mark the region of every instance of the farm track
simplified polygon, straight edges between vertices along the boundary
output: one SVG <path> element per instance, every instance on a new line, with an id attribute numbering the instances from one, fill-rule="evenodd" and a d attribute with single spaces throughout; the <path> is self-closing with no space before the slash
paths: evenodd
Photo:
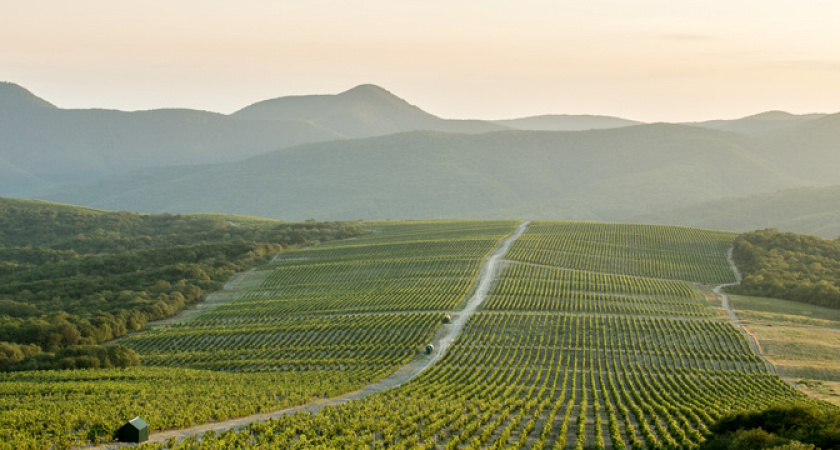
<path id="1" fill-rule="evenodd" d="M 712 291 L 721 297 L 722 306 L 727 312 L 730 323 L 743 333 L 747 339 L 749 345 L 753 352 L 763 360 L 769 372 L 773 374 L 777 374 L 775 366 L 769 361 L 765 357 L 761 351 L 757 341 L 738 318 L 734 311 L 731 307 L 728 296 L 722 292 L 723 288 L 740 284 L 742 277 L 733 260 L 733 246 L 727 250 L 727 259 L 733 272 L 736 277 L 736 282 L 722 284 L 715 287 Z M 796 387 L 793 383 L 786 380 L 790 385 Z"/>
<path id="2" fill-rule="evenodd" d="M 335 397 L 265 413 L 259 413 L 225 421 L 209 423 L 184 429 L 163 431 L 151 434 L 145 443 L 163 443 L 173 438 L 180 440 L 193 435 L 203 434 L 209 431 L 222 432 L 235 428 L 244 427 L 253 422 L 265 421 L 286 415 L 304 411 L 315 413 L 327 406 L 338 405 L 396 387 L 416 377 L 440 359 L 459 335 L 470 317 L 487 297 L 502 267 L 502 259 L 515 241 L 525 233 L 531 221 L 527 221 L 520 224 L 515 231 L 501 242 L 497 246 L 485 259 L 478 276 L 473 295 L 467 300 L 462 309 L 452 315 L 451 323 L 439 327 L 431 342 L 434 346 L 433 355 L 419 354 L 411 361 L 398 369 L 390 375 L 361 389 Z M 102 445 L 82 447 L 86 449 L 114 449 L 132 445 L 119 443 L 111 443 Z M 182 318 L 183 320 L 204 311 L 198 310 L 192 315 Z"/>

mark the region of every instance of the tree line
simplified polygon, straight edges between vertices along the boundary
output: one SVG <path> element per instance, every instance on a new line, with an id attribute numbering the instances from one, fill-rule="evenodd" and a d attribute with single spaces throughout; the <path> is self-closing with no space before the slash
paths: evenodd
<path id="1" fill-rule="evenodd" d="M 734 259 L 743 276 L 742 284 L 728 289 L 737 294 L 778 298 L 840 309 L 840 239 L 828 239 L 779 231 L 775 229 L 767 229 L 742 234 L 735 240 L 733 254 Z"/>
<path id="2" fill-rule="evenodd" d="M 759 450 L 763 449 L 784 450 L 836 449 L 840 444 L 840 417 L 835 412 L 818 408 L 812 405 L 796 404 L 775 406 L 756 411 L 735 411 L 722 418 L 710 428 L 711 434 L 705 442 L 699 446 L 699 450 Z"/>

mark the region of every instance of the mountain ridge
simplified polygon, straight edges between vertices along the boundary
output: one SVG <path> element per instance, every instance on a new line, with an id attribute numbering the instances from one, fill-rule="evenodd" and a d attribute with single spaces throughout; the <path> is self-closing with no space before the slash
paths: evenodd
<path id="1" fill-rule="evenodd" d="M 234 112 L 231 116 L 251 120 L 284 120 L 294 117 L 324 126 L 337 132 L 346 137 L 368 137 L 422 129 L 470 133 L 492 131 L 508 128 L 490 122 L 470 120 L 467 121 L 444 119 L 429 113 L 384 89 L 372 84 L 363 84 L 337 94 L 292 96 L 287 96 L 261 101 Z"/>
<path id="2" fill-rule="evenodd" d="M 513 119 L 495 120 L 492 122 L 516 129 L 540 131 L 582 131 L 596 129 L 603 129 L 637 125 L 643 124 L 642 122 L 609 116 L 597 115 L 546 114 Z"/>
<path id="3" fill-rule="evenodd" d="M 5 82 L 0 85 L 0 158 L 5 162 L 1 170 L 26 182 L 0 182 L 0 195 L 24 195 L 61 185 L 76 183 L 149 167 L 230 162 L 302 143 L 334 140 L 356 135 L 363 137 L 413 129 L 438 129 L 443 131 L 471 133 L 497 130 L 505 128 L 488 122 L 441 119 L 425 112 L 375 85 L 362 85 L 335 96 L 302 96 L 297 99 L 336 98 L 347 104 L 342 108 L 330 108 L 325 121 L 309 120 L 304 113 L 277 120 L 254 120 L 214 112 L 179 108 L 127 111 L 97 108 L 87 109 L 61 109 L 16 84 Z M 379 110 L 378 104 L 384 103 L 394 105 L 416 119 L 400 119 L 399 114 Z"/>
<path id="4" fill-rule="evenodd" d="M 828 115 L 819 113 L 809 114 L 803 114 L 799 115 L 777 110 L 772 110 L 732 120 L 713 120 L 698 122 L 686 123 L 689 125 L 725 131 L 737 132 L 743 134 L 759 136 L 771 135 L 787 131 L 808 122 L 820 119 Z"/>
<path id="5" fill-rule="evenodd" d="M 0 81 L 0 105 L 11 105 L 18 108 L 33 108 L 58 109 L 55 105 L 37 96 L 30 91 L 19 85 L 11 82 Z M 2 113 L 3 109 L 0 109 L 0 113 Z"/>
<path id="6" fill-rule="evenodd" d="M 645 124 L 608 116 L 543 115 L 498 122 L 442 119 L 373 84 L 360 85 L 338 94 L 282 97 L 252 104 L 231 115 L 180 108 L 128 112 L 104 109 L 61 109 L 11 82 L 0 86 L 0 195 L 40 198 L 107 209 L 134 209 L 146 212 L 222 212 L 287 219 L 492 218 L 528 217 L 549 219 L 624 220 L 725 198 L 749 196 L 812 184 L 840 185 L 840 114 L 795 115 L 781 111 L 768 111 L 740 119 L 680 124 Z"/>

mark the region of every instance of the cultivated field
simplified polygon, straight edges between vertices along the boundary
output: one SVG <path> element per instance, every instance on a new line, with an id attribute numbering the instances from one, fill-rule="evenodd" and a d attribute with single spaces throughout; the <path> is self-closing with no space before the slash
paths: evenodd
<path id="1" fill-rule="evenodd" d="M 439 362 L 401 386 L 347 403 L 255 423 L 242 430 L 194 436 L 178 444 L 148 444 L 149 448 L 179 446 L 183 448 L 475 448 L 690 448 L 702 441 L 712 423 L 729 410 L 811 400 L 770 372 L 740 331 L 716 316 L 696 287 L 735 281 L 725 255 L 733 234 L 676 227 L 535 221 L 510 247 L 489 295 Z M 16 429 L 10 437 L 35 446 L 53 439 L 65 443 L 86 437 L 97 424 L 106 430 L 139 413 L 157 429 L 172 428 L 301 403 L 346 392 L 387 376 L 421 354 L 449 313 L 455 313 L 476 287 L 484 258 L 517 227 L 517 222 L 371 222 L 369 235 L 283 254 L 264 283 L 242 297 L 179 324 L 135 335 L 120 342 L 137 350 L 146 367 L 132 370 L 6 375 L 17 401 L 32 404 L 30 416 L 3 419 L 2 429 Z M 113 389 L 96 384 L 117 375 L 151 378 L 145 385 L 116 380 Z M 220 407 L 216 417 L 198 413 L 234 397 L 239 409 Z M 43 431 L 56 411 L 64 411 L 62 426 Z M 117 412 L 92 399 L 104 397 L 123 403 Z M 177 373 L 196 374 L 189 380 L 177 380 Z M 178 390 L 205 382 L 212 387 Z M 169 377 L 170 382 L 153 379 L 156 374 Z"/>
<path id="2" fill-rule="evenodd" d="M 725 256 L 732 234 L 668 227 L 536 222 L 512 246 L 503 271 L 490 296 L 440 362 L 405 385 L 355 402 L 325 408 L 315 415 L 304 413 L 280 417 L 277 421 L 253 424 L 244 431 L 205 435 L 200 444 L 209 449 L 225 443 L 240 446 L 384 448 L 689 448 L 702 441 L 709 425 L 729 410 L 809 400 L 769 371 L 738 330 L 715 316 L 695 287 L 695 283 L 722 283 L 735 281 Z"/>

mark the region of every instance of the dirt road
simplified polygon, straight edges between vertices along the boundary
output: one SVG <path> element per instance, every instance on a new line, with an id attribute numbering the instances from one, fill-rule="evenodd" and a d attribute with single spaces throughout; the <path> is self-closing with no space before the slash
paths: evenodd
<path id="1" fill-rule="evenodd" d="M 761 352 L 756 340 L 748 330 L 744 326 L 735 313 L 730 304 L 728 295 L 723 293 L 722 289 L 728 286 L 733 286 L 741 283 L 742 277 L 733 260 L 733 249 L 731 246 L 727 251 L 727 259 L 733 272 L 736 277 L 736 282 L 722 284 L 715 287 L 712 291 L 721 297 L 722 307 L 727 311 L 730 322 L 744 334 L 753 352 L 758 356 L 762 358 L 769 373 L 777 374 L 777 372 L 774 365 L 767 360 Z"/>

